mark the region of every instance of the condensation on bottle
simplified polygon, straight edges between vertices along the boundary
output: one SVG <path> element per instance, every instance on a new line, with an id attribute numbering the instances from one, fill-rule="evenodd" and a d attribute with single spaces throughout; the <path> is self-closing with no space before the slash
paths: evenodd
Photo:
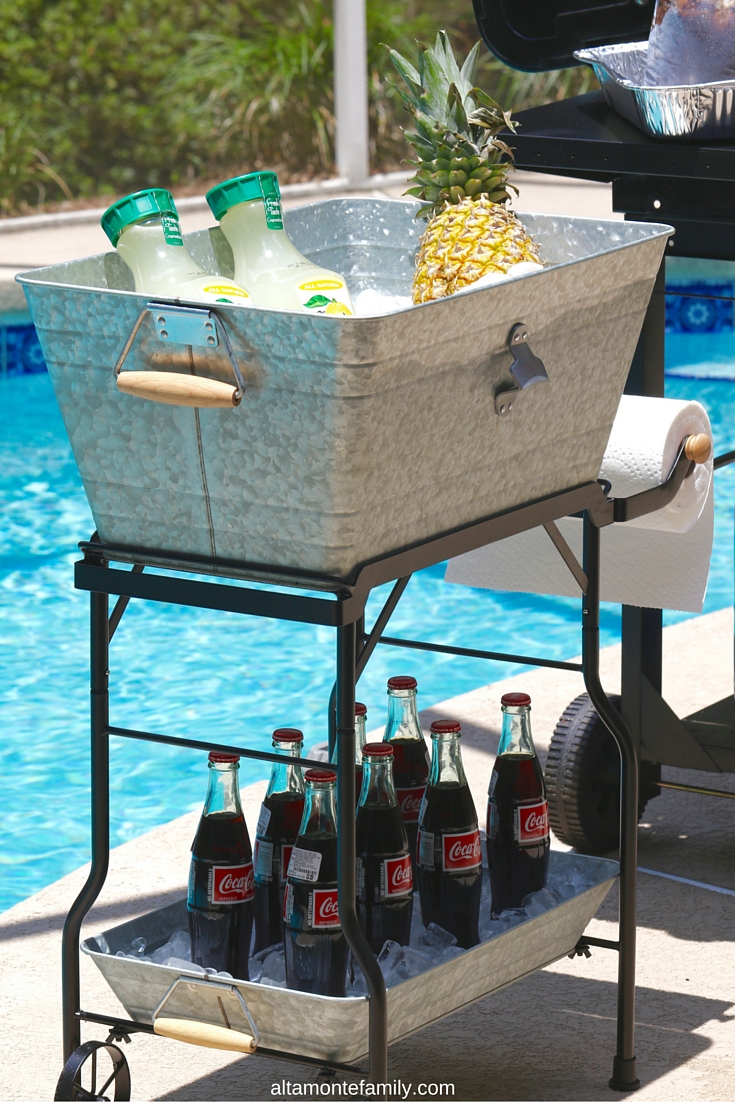
<path id="1" fill-rule="evenodd" d="M 222 275 L 206 273 L 192 258 L 184 245 L 177 211 L 172 195 L 164 189 L 152 188 L 128 195 L 108 208 L 101 218 L 102 228 L 133 275 L 136 293 L 191 302 L 215 303 L 249 307 L 254 304 L 247 289 Z"/>
<path id="2" fill-rule="evenodd" d="M 224 182 L 207 192 L 206 199 L 232 251 L 235 281 L 246 285 L 257 306 L 339 317 L 352 316 L 354 312 L 347 284 L 342 275 L 321 267 L 303 255 L 291 241 L 284 227 L 280 191 L 276 174 L 267 171 L 250 173 Z"/>

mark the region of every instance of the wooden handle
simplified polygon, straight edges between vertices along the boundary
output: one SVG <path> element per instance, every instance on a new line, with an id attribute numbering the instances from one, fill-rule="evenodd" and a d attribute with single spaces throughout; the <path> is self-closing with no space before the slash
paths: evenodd
<path id="1" fill-rule="evenodd" d="M 158 1035 L 202 1047 L 249 1053 L 255 1052 L 257 1047 L 253 1037 L 245 1033 L 224 1027 L 186 1019 L 168 1018 L 156 1018 L 153 1024 L 154 1032 Z"/>
<path id="2" fill-rule="evenodd" d="M 162 403 L 180 406 L 214 408 L 232 408 L 236 405 L 235 398 L 236 389 L 233 385 L 212 379 L 170 372 L 144 371 L 124 371 L 117 376 L 117 385 L 119 390 L 132 396 Z"/>
<path id="3" fill-rule="evenodd" d="M 686 458 L 693 461 L 698 464 L 703 464 L 708 460 L 712 452 L 712 442 L 709 436 L 705 433 L 694 435 L 690 435 L 686 441 L 684 451 Z"/>

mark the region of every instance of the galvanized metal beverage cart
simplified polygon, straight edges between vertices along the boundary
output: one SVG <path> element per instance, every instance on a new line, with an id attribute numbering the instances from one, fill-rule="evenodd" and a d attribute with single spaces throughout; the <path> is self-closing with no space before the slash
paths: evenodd
<path id="1" fill-rule="evenodd" d="M 610 103 L 610 88 L 525 111 L 515 116 L 520 125 L 512 140 L 518 168 L 611 183 L 613 209 L 636 221 L 666 221 L 677 230 L 668 241 L 626 387 L 627 394 L 664 395 L 665 256 L 721 260 L 735 260 L 735 147 L 731 109 L 715 111 L 718 122 L 713 128 L 708 97 L 700 97 L 705 140 L 699 137 L 696 113 L 689 112 L 690 135 L 660 140 L 619 115 Z M 635 740 L 641 775 L 640 811 L 665 788 L 732 799 L 732 793 L 715 788 L 661 780 L 661 765 L 717 773 L 735 773 L 735 703 L 732 694 L 681 720 L 662 697 L 662 610 L 623 607 L 621 697 L 614 700 Z M 474 0 L 479 27 L 487 46 L 512 67 L 543 71 L 575 64 L 575 50 L 647 40 L 653 12 L 653 1 L 611 5 L 605 0 L 554 0 L 545 6 L 543 23 L 533 2 L 519 0 L 509 20 L 502 0 Z M 582 696 L 573 701 L 560 720 L 550 748 L 546 774 L 553 830 L 565 841 L 590 853 L 605 853 L 616 839 L 619 783 L 614 767 L 615 747 L 604 736 L 592 701 Z M 716 470 L 735 461 L 735 451 L 714 458 Z M 728 139 L 716 141 L 719 125 Z"/>
<path id="2" fill-rule="evenodd" d="M 636 844 L 638 769 L 633 740 L 599 684 L 599 527 L 656 509 L 674 496 L 692 466 L 686 443 L 666 485 L 626 501 L 608 501 L 597 473 L 669 229 L 524 215 L 543 244 L 549 267 L 542 273 L 380 318 L 337 319 L 148 301 L 130 290 L 114 254 L 37 271 L 22 279 L 100 535 L 83 545 L 74 583 L 91 594 L 92 869 L 68 916 L 63 939 L 64 1067 L 56 1097 L 101 1097 L 114 1080 L 117 1098 L 125 1098 L 130 1076 L 115 1039 L 146 1031 L 350 1071 L 367 1054 L 373 1082 L 387 1081 L 387 1044 L 557 958 L 596 943 L 619 951 L 618 1039 L 611 1083 L 621 1091 L 637 1085 L 634 1048 Z M 424 1018 L 409 1017 L 403 983 L 386 992 L 383 976 L 359 929 L 355 912 L 354 759 L 354 687 L 414 570 L 542 524 L 582 589 L 582 665 L 521 657 L 527 663 L 582 670 L 590 695 L 618 743 L 622 759 L 620 939 L 609 943 L 580 935 L 611 882 L 611 868 L 600 865 L 594 888 L 497 938 L 507 956 L 502 968 L 491 941 L 469 951 L 468 966 L 482 963 L 480 984 L 450 999 L 453 960 Z M 85 944 L 131 1013 L 127 1018 L 82 1008 L 78 954 L 81 925 L 104 883 L 109 859 L 109 738 L 120 737 L 275 761 L 268 752 L 117 727 L 110 722 L 108 699 L 110 642 L 131 597 L 330 626 L 336 630 L 335 735 L 339 742 L 340 915 L 345 935 L 367 979 L 369 999 L 339 1000 L 271 989 L 277 1009 L 298 998 L 318 1000 L 325 1021 L 334 1001 L 352 1048 L 320 1048 L 282 1012 L 292 1036 L 270 1038 L 266 1001 L 246 983 L 226 984 L 131 961 L 120 965 L 100 941 Z M 350 273 L 358 288 L 410 281 L 415 243 L 411 204 L 350 199 L 287 212 L 289 233 L 304 253 Z M 190 236 L 186 244 L 206 269 L 229 270 L 218 230 Z M 553 522 L 580 511 L 585 515 L 585 563 L 577 563 Z M 231 1028 L 205 1006 L 207 990 L 243 1009 L 251 1032 Z M 108 1083 L 82 1093 L 79 1076 L 104 1048 L 114 1061 Z M 154 379 L 157 400 L 141 400 L 119 382 L 131 365 Z M 393 581 L 393 590 L 370 632 L 365 633 L 365 605 L 374 587 Z M 162 1022 L 161 1008 L 192 983 L 197 990 L 174 1024 Z M 163 985 L 158 1005 L 141 1002 L 136 966 Z M 80 1044 L 82 1021 L 109 1027 L 108 1041 Z M 437 419 L 454 448 L 445 463 L 433 453 Z M 184 402 L 183 383 L 194 375 L 198 392 Z M 300 434 L 317 425 L 306 446 Z M 391 524 L 399 500 L 401 525 Z"/>

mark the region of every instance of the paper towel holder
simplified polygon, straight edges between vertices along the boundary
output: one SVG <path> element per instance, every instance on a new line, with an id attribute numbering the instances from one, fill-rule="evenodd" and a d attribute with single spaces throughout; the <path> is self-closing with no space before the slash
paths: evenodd
<path id="1" fill-rule="evenodd" d="M 507 346 L 514 359 L 509 369 L 515 380 L 515 385 L 501 389 L 495 394 L 495 411 L 498 416 L 507 416 L 513 410 L 518 393 L 536 383 L 550 381 L 543 361 L 533 353 L 527 343 L 528 331 L 525 322 L 518 322 L 512 328 L 508 337 Z"/>

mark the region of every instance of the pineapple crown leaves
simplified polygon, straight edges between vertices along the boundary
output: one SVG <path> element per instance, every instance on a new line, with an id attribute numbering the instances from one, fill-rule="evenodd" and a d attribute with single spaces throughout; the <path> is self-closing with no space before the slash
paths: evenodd
<path id="1" fill-rule="evenodd" d="M 418 170 L 407 193 L 426 201 L 427 205 L 421 208 L 417 217 L 428 217 L 447 202 L 455 203 L 481 190 L 496 202 L 505 202 L 509 197 L 506 185 L 507 172 L 512 166 L 512 149 L 496 135 L 505 127 L 513 131 L 517 128 L 509 113 L 473 82 L 482 43 L 476 42 L 460 69 L 445 31 L 439 31 L 433 48 L 418 47 L 418 68 L 395 50 L 388 48 L 391 61 L 406 87 L 395 86 L 404 104 L 413 117 L 416 131 L 405 136 L 420 160 L 411 162 Z M 469 192 L 464 189 L 466 170 L 474 173 Z"/>

